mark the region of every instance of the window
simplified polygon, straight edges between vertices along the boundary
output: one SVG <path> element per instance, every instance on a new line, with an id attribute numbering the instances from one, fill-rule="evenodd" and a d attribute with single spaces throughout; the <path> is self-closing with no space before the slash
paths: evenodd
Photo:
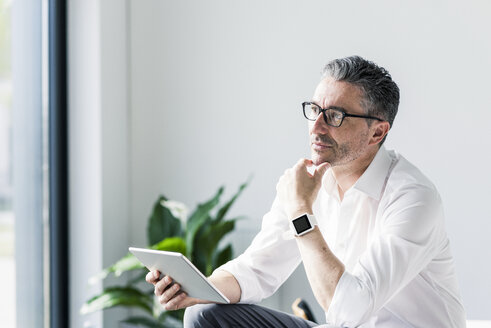
<path id="1" fill-rule="evenodd" d="M 21 0 L 0 0 L 0 291 L 0 322 L 2 327 L 8 328 L 19 327 L 67 327 L 68 319 L 68 286 L 66 274 L 68 245 L 67 238 L 67 223 L 66 112 L 66 46 L 65 34 L 66 0 L 25 1 Z"/>
<path id="2" fill-rule="evenodd" d="M 6 328 L 15 327 L 15 315 L 16 311 L 15 300 L 15 270 L 14 247 L 14 214 L 12 206 L 13 187 L 12 182 L 12 94 L 11 45 L 11 7 L 8 1 L 4 0 L 0 0 L 0 291 L 0 321 Z"/>

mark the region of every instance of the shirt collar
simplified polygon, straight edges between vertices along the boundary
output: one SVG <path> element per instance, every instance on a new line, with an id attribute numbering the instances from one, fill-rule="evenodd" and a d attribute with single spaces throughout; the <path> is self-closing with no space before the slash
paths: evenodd
<path id="1" fill-rule="evenodd" d="M 377 200 L 379 200 L 381 196 L 383 188 L 386 182 L 387 175 L 392 163 L 392 159 L 387 150 L 382 145 L 374 158 L 368 167 L 362 175 L 357 181 L 354 185 L 353 188 L 360 191 Z"/>
<path id="2" fill-rule="evenodd" d="M 373 160 L 362 175 L 350 189 L 355 189 L 362 192 L 375 199 L 380 200 L 383 188 L 386 182 L 386 177 L 391 166 L 392 160 L 389 153 L 384 146 L 381 146 Z M 323 186 L 325 190 L 330 196 L 338 196 L 337 187 L 337 183 L 334 177 L 331 169 L 329 169 L 323 178 Z"/>

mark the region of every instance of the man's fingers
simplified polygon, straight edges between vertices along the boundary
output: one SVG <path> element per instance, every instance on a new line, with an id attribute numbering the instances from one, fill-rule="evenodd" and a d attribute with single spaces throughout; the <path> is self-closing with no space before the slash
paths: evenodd
<path id="1" fill-rule="evenodd" d="M 171 310 L 169 311 L 181 309 L 189 306 L 191 304 L 185 304 L 190 302 L 186 302 L 187 294 L 183 292 L 182 292 L 178 294 L 177 294 L 164 305 L 165 310 Z"/>
<path id="2" fill-rule="evenodd" d="M 168 276 L 165 276 L 165 277 L 155 284 L 155 289 L 154 291 L 155 295 L 160 297 L 164 292 L 168 286 L 172 283 L 172 279 Z"/>
<path id="3" fill-rule="evenodd" d="M 309 159 L 303 158 L 302 158 L 298 160 L 295 166 L 299 167 L 304 166 L 311 166 L 313 165 L 313 161 Z"/>
<path id="4" fill-rule="evenodd" d="M 330 164 L 326 162 L 324 163 L 323 163 L 317 167 L 315 173 L 314 171 L 314 176 L 316 179 L 320 179 L 325 173 L 329 167 L 330 165 Z"/>
<path id="5" fill-rule="evenodd" d="M 170 301 L 176 294 L 180 289 L 180 287 L 178 284 L 174 284 L 168 288 L 161 294 L 159 298 L 159 302 L 163 305 L 164 305 Z"/>
<path id="6" fill-rule="evenodd" d="M 146 282 L 151 283 L 151 285 L 154 281 L 154 279 L 153 272 L 148 272 L 145 278 Z"/>
<path id="7" fill-rule="evenodd" d="M 145 278 L 148 283 L 154 284 L 158 282 L 158 278 L 160 277 L 160 272 L 156 270 L 155 270 L 147 273 L 146 278 Z"/>

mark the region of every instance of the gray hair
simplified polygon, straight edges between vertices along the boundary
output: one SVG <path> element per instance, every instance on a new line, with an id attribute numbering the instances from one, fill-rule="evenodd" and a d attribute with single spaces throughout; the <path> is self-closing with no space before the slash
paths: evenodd
<path id="1" fill-rule="evenodd" d="M 324 68 L 322 72 L 322 78 L 331 77 L 338 81 L 342 81 L 350 83 L 359 87 L 363 94 L 362 106 L 366 111 L 368 115 L 378 117 L 388 121 L 391 127 L 397 113 L 399 104 L 400 94 L 398 87 L 387 70 L 359 56 L 352 56 L 344 58 L 336 59 L 329 62 Z M 386 140 L 384 139 L 381 144 Z"/>

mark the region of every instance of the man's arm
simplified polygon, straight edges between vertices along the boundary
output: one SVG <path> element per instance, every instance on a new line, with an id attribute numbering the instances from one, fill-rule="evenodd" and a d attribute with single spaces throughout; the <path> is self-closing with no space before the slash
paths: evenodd
<path id="1" fill-rule="evenodd" d="M 241 293 L 241 289 L 239 284 L 234 276 L 230 273 L 224 270 L 215 270 L 209 278 L 210 281 L 229 299 L 231 303 L 237 303 L 240 301 Z"/>
<path id="2" fill-rule="evenodd" d="M 316 226 L 314 230 L 302 236 L 296 237 L 297 244 L 302 258 L 308 279 L 315 297 L 323 309 L 327 312 L 337 286 L 338 282 L 345 270 L 344 264 L 331 252 L 318 227 Z M 312 205 L 317 197 L 321 184 L 321 179 L 328 167 L 327 163 L 320 165 L 313 174 L 308 173 L 306 167 L 313 164 L 310 160 L 302 159 L 292 168 L 286 171 L 284 175 L 280 178 L 277 188 L 278 195 L 285 208 L 286 215 L 291 220 L 303 214 L 313 214 L 312 209 Z"/>
<path id="3" fill-rule="evenodd" d="M 344 264 L 331 252 L 317 225 L 314 230 L 306 234 L 296 238 L 297 242 L 302 258 L 307 276 L 313 292 L 316 299 L 326 313 L 327 312 L 333 297 L 338 283 L 345 270 Z"/>
<path id="4" fill-rule="evenodd" d="M 172 283 L 172 278 L 168 276 L 165 276 L 159 279 L 160 273 L 159 271 L 150 271 L 146 276 L 146 281 L 154 285 L 155 287 L 154 292 L 163 306 L 165 310 L 176 310 L 199 304 L 213 303 L 212 302 L 190 297 L 185 293 L 180 290 L 180 285 L 176 283 L 169 287 Z M 240 299 L 241 292 L 240 287 L 234 276 L 226 271 L 218 270 L 211 275 L 208 279 L 233 303 L 237 303 Z"/>

